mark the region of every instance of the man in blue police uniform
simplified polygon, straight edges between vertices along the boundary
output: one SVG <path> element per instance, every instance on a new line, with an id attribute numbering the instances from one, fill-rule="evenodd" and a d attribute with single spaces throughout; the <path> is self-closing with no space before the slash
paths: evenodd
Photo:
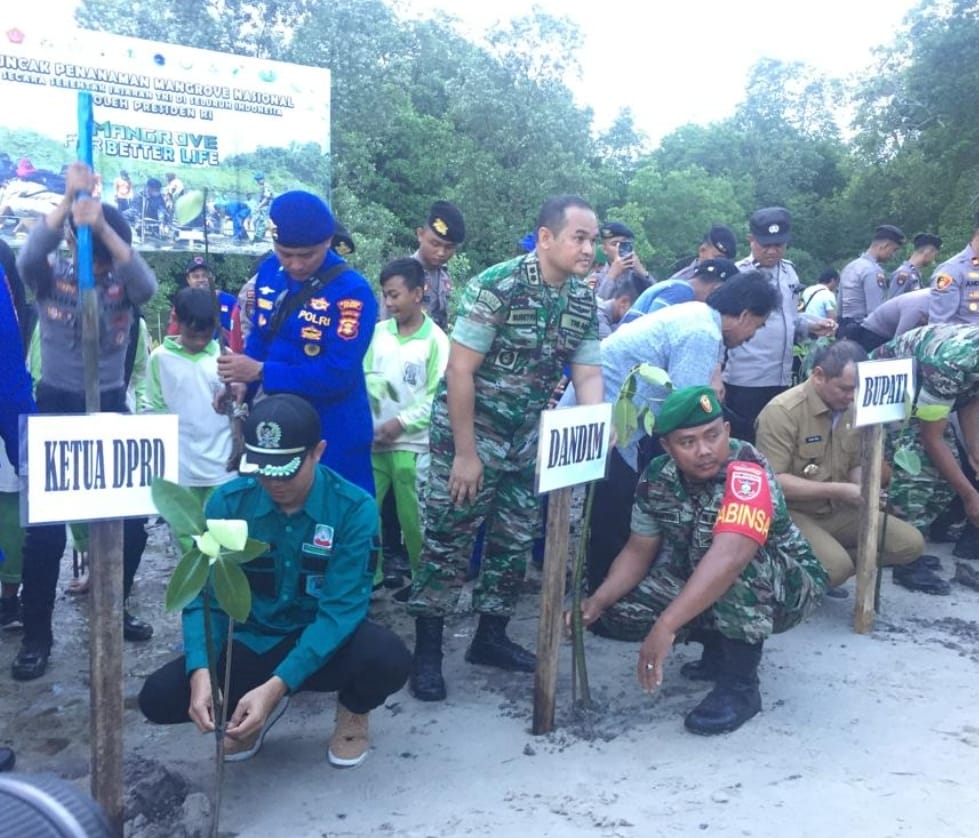
<path id="1" fill-rule="evenodd" d="M 392 631 L 367 621 L 371 584 L 369 560 L 377 522 L 375 499 L 318 462 L 329 441 L 321 440 L 319 416 L 307 401 L 289 393 L 265 398 L 254 407 L 244 426 L 245 453 L 240 467 L 243 476 L 219 487 L 206 505 L 207 518 L 246 520 L 250 536 L 269 543 L 268 553 L 242 566 L 253 595 L 248 620 L 235 624 L 228 706 L 232 713 L 227 730 L 226 761 L 240 761 L 255 756 L 272 724 L 284 713 L 291 694 L 302 689 L 338 693 L 336 728 L 329 745 L 328 760 L 337 767 L 352 767 L 365 759 L 368 747 L 368 714 L 405 683 L 411 661 L 406 646 Z M 214 720 L 206 652 L 202 600 L 200 596 L 183 611 L 184 654 L 150 675 L 139 695 L 140 708 L 149 720 L 163 725 L 193 721 L 201 732 L 214 731 Z M 212 612 L 219 648 L 224 649 L 228 622 L 226 614 Z"/>
<path id="2" fill-rule="evenodd" d="M 305 191 L 291 191 L 278 196 L 271 205 L 269 225 L 275 253 L 263 262 L 256 277 L 254 321 L 243 354 L 227 354 L 218 359 L 219 372 L 225 382 L 260 383 L 265 393 L 292 392 L 309 399 L 320 415 L 322 437 L 329 440 L 322 463 L 373 495 L 374 489 L 371 461 L 372 423 L 362 363 L 369 346 L 377 316 L 377 302 L 367 281 L 330 248 L 336 227 L 330 208 L 318 197 Z"/>
<path id="3" fill-rule="evenodd" d="M 928 322 L 932 324 L 937 323 L 953 323 L 974 325 L 979 323 L 979 213 L 974 219 L 972 239 L 962 251 L 936 268 L 932 280 Z"/>

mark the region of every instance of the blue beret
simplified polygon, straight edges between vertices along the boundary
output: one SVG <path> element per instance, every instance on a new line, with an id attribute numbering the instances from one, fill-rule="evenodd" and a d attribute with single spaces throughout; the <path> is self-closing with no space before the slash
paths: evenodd
<path id="1" fill-rule="evenodd" d="M 329 208 L 321 198 L 306 191 L 295 190 L 283 193 L 273 200 L 269 212 L 271 234 L 274 242 L 285 247 L 307 247 L 319 244 L 330 238 L 335 233 L 335 220 Z"/>
<path id="2" fill-rule="evenodd" d="M 692 386 L 675 390 L 663 401 L 656 419 L 654 429 L 657 434 L 664 435 L 678 429 L 695 427 L 710 423 L 724 414 L 715 392 L 710 386 Z"/>

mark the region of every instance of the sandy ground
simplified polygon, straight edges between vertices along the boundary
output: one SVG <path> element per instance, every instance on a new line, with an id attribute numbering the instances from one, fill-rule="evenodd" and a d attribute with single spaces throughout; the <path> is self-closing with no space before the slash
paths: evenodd
<path id="1" fill-rule="evenodd" d="M 979 832 L 979 594 L 954 584 L 951 597 L 931 597 L 894 587 L 885 573 L 882 613 L 871 636 L 851 632 L 853 597 L 829 600 L 807 624 L 768 642 L 761 669 L 764 712 L 732 735 L 707 739 L 685 733 L 681 718 L 707 690 L 679 677 L 679 665 L 699 653 L 699 646 L 678 647 L 669 663 L 663 688 L 654 697 L 640 693 L 634 675 L 637 646 L 588 636 L 587 653 L 596 709 L 584 715 L 570 707 L 570 646 L 562 650 L 557 731 L 544 737 L 531 736 L 532 678 L 468 665 L 462 660 L 474 623 L 468 615 L 453 619 L 447 631 L 446 672 L 450 694 L 445 704 L 420 704 L 404 690 L 373 714 L 370 758 L 356 770 L 335 770 L 324 759 L 334 713 L 334 697 L 300 693 L 253 761 L 227 766 L 221 834 L 232 836 L 538 836 L 796 836 L 976 836 Z M 0 741 L 15 746 L 21 771 L 51 771 L 85 784 L 88 770 L 87 602 L 62 596 L 57 604 L 58 643 L 47 675 L 35 682 L 17 685 L 7 674 L 20 639 L 13 633 L 0 637 Z M 137 584 L 138 611 L 153 620 L 158 634 L 148 645 L 126 645 L 126 750 L 130 763 L 153 759 L 186 778 L 191 791 L 210 791 L 213 743 L 187 726 L 155 727 L 143 722 L 134 701 L 143 677 L 179 651 L 179 620 L 161 612 L 162 590 L 173 563 L 155 532 Z M 526 595 L 510 632 L 521 642 L 534 643 L 538 596 Z M 385 595 L 374 605 L 374 615 L 410 637 L 411 624 Z M 945 577 L 955 569 L 945 544 L 931 550 L 943 556 Z"/>

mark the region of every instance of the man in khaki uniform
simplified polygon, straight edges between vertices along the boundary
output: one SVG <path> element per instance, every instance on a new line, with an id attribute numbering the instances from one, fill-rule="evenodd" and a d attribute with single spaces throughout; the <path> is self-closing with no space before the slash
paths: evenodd
<path id="1" fill-rule="evenodd" d="M 784 493 L 792 519 L 811 545 L 815 554 L 830 576 L 830 586 L 838 586 L 854 574 L 854 559 L 858 540 L 861 497 L 860 474 L 860 434 L 854 426 L 853 400 L 857 382 L 856 364 L 867 359 L 865 351 L 855 342 L 843 340 L 826 347 L 815 358 L 812 376 L 805 382 L 776 397 L 764 408 L 757 421 L 757 446 L 767 458 Z M 895 566 L 895 581 L 913 590 L 925 590 L 940 581 L 931 569 L 916 561 L 924 550 L 924 541 L 914 526 L 888 515 L 881 564 Z"/>

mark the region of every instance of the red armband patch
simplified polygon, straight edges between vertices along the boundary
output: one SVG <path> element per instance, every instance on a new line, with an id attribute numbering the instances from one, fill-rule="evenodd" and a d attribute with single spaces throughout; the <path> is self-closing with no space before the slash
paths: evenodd
<path id="1" fill-rule="evenodd" d="M 753 462 L 735 461 L 728 464 L 724 496 L 713 530 L 714 534 L 725 533 L 736 533 L 752 539 L 760 545 L 765 544 L 771 523 L 773 511 L 771 492 L 767 474 L 764 468 Z"/>

